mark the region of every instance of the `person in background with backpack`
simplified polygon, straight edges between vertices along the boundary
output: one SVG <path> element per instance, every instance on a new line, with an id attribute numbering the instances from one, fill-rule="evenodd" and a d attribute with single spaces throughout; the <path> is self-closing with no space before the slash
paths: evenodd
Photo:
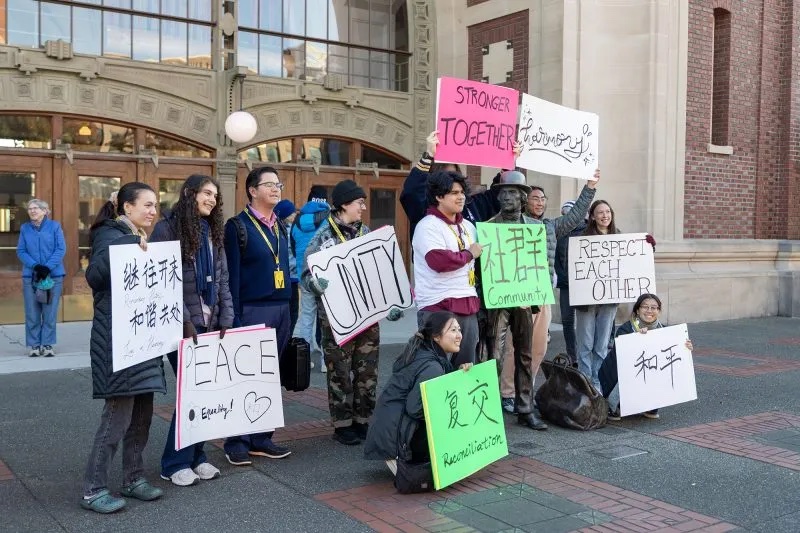
<path id="1" fill-rule="evenodd" d="M 282 199 L 276 206 L 274 210 L 278 220 L 286 229 L 289 240 L 289 252 L 290 274 L 291 288 L 290 311 L 290 332 L 294 331 L 298 317 L 299 307 L 299 300 L 298 273 L 291 235 L 295 219 L 296 221 L 297 211 L 295 206 L 289 199 Z"/>
<path id="2" fill-rule="evenodd" d="M 327 193 L 324 187 L 315 185 L 310 190 L 307 202 L 300 210 L 291 230 L 291 247 L 297 263 L 297 272 L 301 273 L 306 269 L 305 252 L 308 245 L 314 235 L 330 213 L 330 207 L 327 201 Z M 297 322 L 292 333 L 292 337 L 302 338 L 309 343 L 311 351 L 312 361 L 317 360 L 323 373 L 327 371 L 323 358 L 323 354 L 319 344 L 320 339 L 316 299 L 313 294 L 301 282 L 300 287 L 300 310 Z"/>
<path id="3" fill-rule="evenodd" d="M 229 274 L 229 285 L 234 307 L 234 327 L 264 324 L 276 330 L 277 354 L 282 353 L 288 344 L 290 333 L 290 305 L 291 291 L 288 236 L 286 229 L 278 219 L 274 209 L 281 200 L 281 192 L 284 185 L 279 180 L 277 172 L 273 167 L 260 167 L 251 171 L 246 178 L 246 192 L 249 203 L 241 213 L 229 219 L 225 225 L 224 242 Z M 246 466 L 252 464 L 251 456 L 260 456 L 276 459 L 286 458 L 291 452 L 287 448 L 274 444 L 272 438 L 273 432 L 227 437 L 224 447 L 227 460 L 234 466 Z"/>

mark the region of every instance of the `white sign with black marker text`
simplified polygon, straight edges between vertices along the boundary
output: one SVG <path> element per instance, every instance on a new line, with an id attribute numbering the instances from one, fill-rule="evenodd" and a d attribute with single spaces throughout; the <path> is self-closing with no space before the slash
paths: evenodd
<path id="1" fill-rule="evenodd" d="M 654 254 L 651 244 L 646 241 L 646 233 L 620 234 L 570 237 L 569 242 L 569 263 L 568 267 L 570 304 L 573 306 L 633 302 L 643 293 L 656 293 Z"/>
<path id="2" fill-rule="evenodd" d="M 516 162 L 516 166 L 544 173 L 590 180 L 598 167 L 599 147 L 599 118 L 597 114 L 573 109 L 549 102 L 524 93 L 522 99 L 517 139 L 522 145 L 522 151 Z"/>
<path id="3" fill-rule="evenodd" d="M 227 330 L 223 339 L 215 332 L 198 335 L 198 345 L 194 344 L 191 338 L 182 340 L 179 351 L 176 393 L 176 426 L 175 445 L 178 450 L 195 443 L 225 437 L 270 431 L 284 425 L 278 354 L 275 330 L 259 325 Z"/>
<path id="4" fill-rule="evenodd" d="M 308 256 L 308 267 L 313 277 L 325 279 L 330 283 L 321 298 L 336 341 L 340 346 L 386 316 L 392 307 L 407 309 L 414 303 L 410 285 L 393 227 L 385 226 L 362 236 L 343 243 L 335 239 L 323 244 L 323 249 Z"/>
<path id="5" fill-rule="evenodd" d="M 644 334 L 637 332 L 620 336 L 615 339 L 620 399 L 620 412 L 623 417 L 697 399 L 697 393 L 692 354 L 686 346 L 686 342 L 689 337 L 687 324 L 680 324 L 675 326 L 653 329 Z"/>
<path id="6" fill-rule="evenodd" d="M 112 358 L 114 372 L 133 366 L 176 350 L 183 333 L 183 296 L 182 265 L 180 245 L 178 241 L 148 243 L 146 252 L 138 244 L 113 245 L 108 248 L 111 274 Z"/>

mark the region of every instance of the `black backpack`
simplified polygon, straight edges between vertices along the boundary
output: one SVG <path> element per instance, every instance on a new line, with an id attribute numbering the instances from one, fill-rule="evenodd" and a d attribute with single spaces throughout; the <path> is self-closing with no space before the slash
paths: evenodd
<path id="1" fill-rule="evenodd" d="M 242 220 L 237 215 L 228 219 L 235 225 L 237 233 L 237 239 L 239 244 L 240 252 L 244 252 L 248 241 L 248 237 L 246 228 Z M 278 224 L 279 230 L 288 240 L 288 233 L 284 224 L 279 219 L 275 222 Z"/>

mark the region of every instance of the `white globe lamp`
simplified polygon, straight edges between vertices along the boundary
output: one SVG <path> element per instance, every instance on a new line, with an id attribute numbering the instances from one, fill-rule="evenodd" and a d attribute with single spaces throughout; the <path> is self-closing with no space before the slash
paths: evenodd
<path id="1" fill-rule="evenodd" d="M 224 126 L 227 136 L 233 141 L 237 143 L 244 143 L 250 141 L 255 135 L 257 131 L 257 123 L 255 117 L 248 112 L 240 110 L 232 113 L 226 120 Z"/>

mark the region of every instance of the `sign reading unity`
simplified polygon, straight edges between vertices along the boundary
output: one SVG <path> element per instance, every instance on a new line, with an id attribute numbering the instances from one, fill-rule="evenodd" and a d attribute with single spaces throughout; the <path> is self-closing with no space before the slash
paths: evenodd
<path id="1" fill-rule="evenodd" d="M 495 461 L 508 455 L 508 450 L 497 378 L 497 362 L 493 359 L 472 367 L 468 372 L 458 370 L 420 384 L 435 488 L 439 490 L 467 477 Z"/>
<path id="2" fill-rule="evenodd" d="M 183 298 L 182 265 L 179 241 L 148 243 L 146 252 L 137 244 L 114 245 L 109 248 L 112 300 L 112 359 L 114 373 L 142 362 L 176 350 L 183 333 Z"/>
<path id="3" fill-rule="evenodd" d="M 439 133 L 439 144 L 436 151 L 436 161 L 504 168 L 514 168 L 513 146 L 516 132 L 519 93 L 514 89 L 478 82 L 454 78 L 442 77 L 437 80 L 437 101 L 436 128 Z"/>
<path id="4" fill-rule="evenodd" d="M 194 344 L 192 339 L 183 339 L 180 344 L 176 391 L 176 415 L 175 446 L 178 450 L 195 443 L 224 437 L 270 431 L 284 424 L 278 353 L 275 330 L 261 325 L 227 330 L 223 340 L 217 331 L 198 335 L 198 345 Z"/>
<path id="5" fill-rule="evenodd" d="M 340 346 L 386 316 L 392 307 L 407 309 L 413 305 L 413 296 L 393 227 L 385 226 L 362 236 L 321 250 L 308 256 L 309 270 L 314 277 L 325 279 L 330 283 L 321 298 L 336 341 Z"/>
<path id="6" fill-rule="evenodd" d="M 486 307 L 490 309 L 550 304 L 554 303 L 554 299 L 548 265 L 546 239 L 546 230 L 544 224 L 507 224 L 478 222 L 477 226 L 478 240 L 484 247 L 480 259 L 482 288 Z"/>
<path id="7" fill-rule="evenodd" d="M 570 302 L 572 306 L 631 302 L 635 302 L 640 295 L 646 293 L 656 293 L 654 258 L 653 248 L 646 240 L 646 233 L 622 234 L 570 237 L 569 242 L 569 288 Z"/>
<path id="8" fill-rule="evenodd" d="M 586 179 L 591 178 L 598 165 L 599 143 L 599 118 L 597 114 L 571 109 L 523 93 L 520 114 L 520 121 L 517 139 L 522 145 L 522 151 L 516 162 L 516 166 L 544 173 Z"/>
<path id="9" fill-rule="evenodd" d="M 619 385 L 621 415 L 626 416 L 697 399 L 697 394 L 692 354 L 686 346 L 688 335 L 687 324 L 649 330 L 646 334 L 634 333 L 620 336 L 615 339 Z"/>

